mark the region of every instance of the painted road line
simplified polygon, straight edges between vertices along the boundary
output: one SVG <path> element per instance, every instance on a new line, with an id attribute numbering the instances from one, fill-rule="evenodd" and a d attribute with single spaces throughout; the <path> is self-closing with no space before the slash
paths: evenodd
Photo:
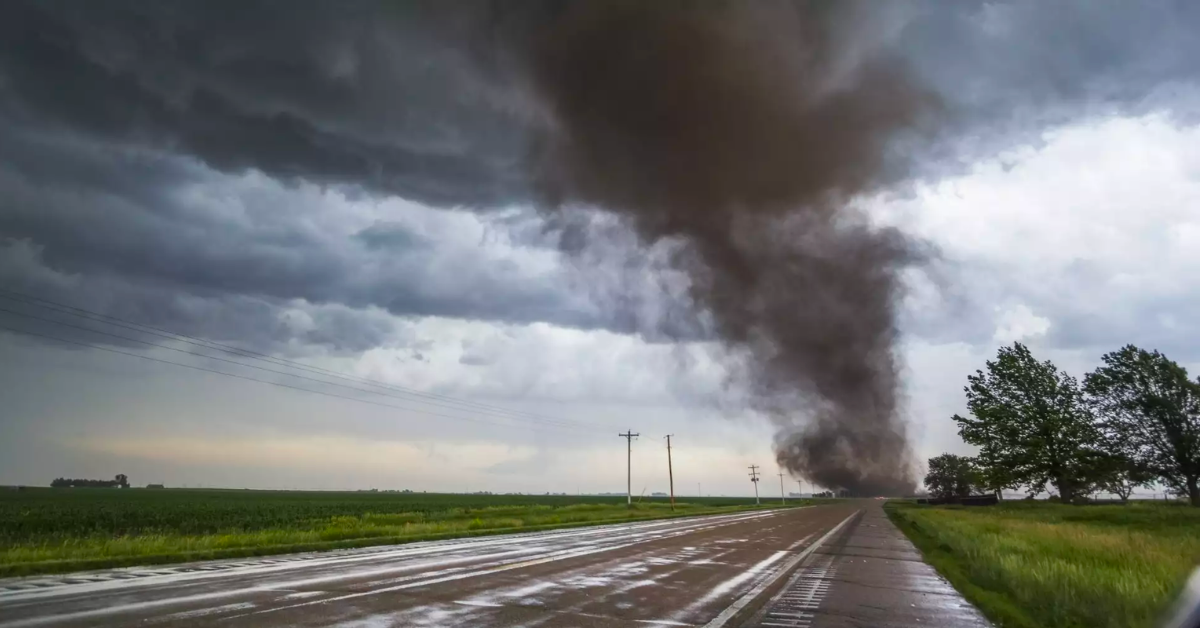
<path id="1" fill-rule="evenodd" d="M 819 566 L 811 565 L 801 568 L 788 584 L 767 605 L 767 612 L 757 625 L 773 628 L 808 628 L 815 617 L 815 612 L 828 593 L 829 585 L 835 574 L 836 568 L 831 557 L 821 557 Z"/>
<path id="2" fill-rule="evenodd" d="M 600 539 L 581 548 L 572 548 L 548 552 L 542 549 L 542 558 L 511 561 L 499 561 L 473 567 L 458 567 L 417 574 L 392 580 L 395 585 L 363 592 L 259 610 L 251 614 L 255 615 L 317 604 L 323 604 L 485 575 L 572 558 L 621 549 L 642 543 L 672 538 L 700 531 L 724 527 L 755 518 L 740 516 L 717 520 L 698 518 L 673 529 L 646 531 L 639 530 Z M 208 601 L 248 594 L 267 592 L 281 588 L 295 588 L 355 577 L 356 571 L 289 582 L 279 582 L 252 587 L 147 601 L 1 623 L 6 628 L 26 627 L 95 617 L 164 606 Z M 488 555 L 468 555 L 403 567 L 388 568 L 389 571 L 412 571 L 423 567 L 448 565 L 457 562 L 479 561 L 499 556 L 530 553 L 529 547 Z M 763 517 L 769 513 L 754 513 Z"/>
<path id="3" fill-rule="evenodd" d="M 646 542 L 668 539 L 704 530 L 714 529 L 740 523 L 742 519 L 726 521 L 711 525 L 698 525 L 670 531 L 661 531 L 658 535 L 639 534 L 611 537 L 612 544 L 580 549 L 568 549 L 550 553 L 541 558 L 500 564 L 472 571 L 460 570 L 438 577 L 424 579 L 420 576 L 414 576 L 397 585 L 280 607 L 269 608 L 254 612 L 248 615 L 259 615 L 293 609 L 316 604 L 326 604 L 361 598 L 439 584 L 452 581 L 489 575 L 574 558 L 623 549 Z M 615 541 L 629 541 L 621 544 Z M 428 576 L 436 574 L 424 574 Z"/>
<path id="4" fill-rule="evenodd" d="M 605 530 L 567 530 L 555 534 L 500 536 L 474 540 L 471 544 L 459 542 L 446 547 L 436 544 L 415 548 L 409 547 L 361 556 L 293 561 L 284 564 L 215 571 L 196 571 L 181 573 L 167 573 L 134 580 L 118 579 L 75 585 L 64 585 L 0 592 L 0 603 L 9 604 L 70 595 L 92 594 L 120 589 L 144 589 L 163 584 L 173 585 L 203 580 L 266 575 L 314 567 L 348 567 L 365 559 L 390 560 L 423 557 L 440 552 L 449 554 L 433 560 L 411 564 L 399 564 L 355 570 L 351 569 L 328 575 L 270 583 L 260 586 L 161 601 L 162 603 L 189 602 L 261 592 L 274 588 L 297 588 L 347 579 L 406 572 L 429 567 L 484 560 L 498 556 L 545 553 L 554 545 L 562 546 L 564 542 L 578 542 L 583 545 L 610 543 L 618 539 L 643 538 L 647 540 L 664 538 L 775 515 L 783 511 L 768 512 L 679 519 L 668 522 L 674 526 L 664 526 L 664 522 L 638 522 L 645 525 L 620 525 L 604 526 Z M 489 555 L 476 554 L 477 550 L 507 545 L 517 547 Z M 591 539 L 600 532 L 607 534 Z"/>
<path id="5" fill-rule="evenodd" d="M 778 515 L 785 510 L 767 511 L 721 515 L 707 515 L 631 523 L 610 524 L 568 529 L 492 536 L 468 539 L 453 539 L 368 548 L 352 552 L 314 553 L 269 559 L 273 561 L 195 563 L 167 570 L 138 567 L 80 574 L 74 577 L 54 576 L 26 579 L 0 580 L 0 603 L 69 594 L 94 593 L 124 588 L 143 588 L 157 584 L 169 584 L 276 573 L 316 567 L 338 567 L 360 562 L 392 560 L 438 553 L 474 551 L 483 548 L 504 545 L 544 542 L 556 543 L 565 540 L 587 540 L 593 536 L 602 542 L 605 536 L 615 533 L 640 532 L 650 534 L 718 522 L 735 522 Z"/>
<path id="6" fill-rule="evenodd" d="M 783 564 L 774 574 L 746 593 L 723 611 L 719 615 L 704 626 L 704 628 L 720 628 L 727 625 L 731 620 L 745 609 L 780 579 L 790 573 L 792 569 L 811 554 L 844 527 L 850 521 L 861 514 L 862 510 L 859 510 L 844 519 L 807 548 Z"/>
<path id="7" fill-rule="evenodd" d="M 780 628 L 780 624 L 800 628 L 830 624 L 916 628 L 944 626 L 959 628 L 990 628 L 990 624 L 924 561 L 920 554 L 888 518 L 881 505 L 876 503 L 864 508 L 862 517 L 840 536 L 835 547 L 828 547 L 806 563 L 784 588 L 784 594 L 774 597 L 754 619 L 764 626 Z M 789 618 L 772 612 L 810 613 L 812 618 Z"/>
<path id="8" fill-rule="evenodd" d="M 811 534 L 802 538 L 791 544 L 786 548 L 789 550 L 793 550 L 797 548 L 813 536 Z"/>
<path id="9" fill-rule="evenodd" d="M 841 508 L 812 517 L 780 511 L 657 523 L 653 528 L 623 525 L 610 527 L 604 534 L 525 537 L 519 541 L 498 536 L 461 545 L 445 544 L 440 554 L 432 554 L 435 544 L 421 548 L 421 555 L 391 550 L 353 560 L 280 573 L 261 564 L 246 565 L 249 576 L 235 568 L 187 583 L 168 576 L 144 578 L 163 581 L 98 592 L 83 592 L 99 583 L 54 587 L 62 593 L 8 605 L 0 596 L 10 626 L 73 622 L 131 625 L 183 612 L 205 623 L 215 621 L 247 626 L 332 625 L 358 617 L 388 621 L 395 625 L 415 625 L 414 615 L 440 620 L 428 625 L 499 626 L 540 613 L 586 616 L 650 626 L 702 625 L 750 588 L 771 577 L 801 549 L 781 552 L 801 536 L 818 537 L 855 509 Z M 686 618 L 673 614 L 699 597 L 689 583 L 700 583 L 699 596 L 718 586 L 720 595 Z M 544 627 L 578 625 L 569 618 L 546 617 Z M 376 596 L 345 599 L 346 594 Z M 234 603 L 256 605 L 236 609 Z M 649 590 L 661 585 L 663 594 Z"/>

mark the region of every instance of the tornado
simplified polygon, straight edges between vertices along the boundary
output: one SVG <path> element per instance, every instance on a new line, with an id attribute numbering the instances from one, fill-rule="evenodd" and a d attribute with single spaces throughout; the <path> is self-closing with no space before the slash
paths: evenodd
<path id="1" fill-rule="evenodd" d="M 938 100 L 912 78 L 903 63 L 873 50 L 861 7 L 849 3 L 610 1 L 558 4 L 541 25 L 522 35 L 524 77 L 545 121 L 529 165 L 545 211 L 553 218 L 580 206 L 614 215 L 646 250 L 664 241 L 673 244 L 669 270 L 687 278 L 688 308 L 708 322 L 729 372 L 736 373 L 753 410 L 774 422 L 777 463 L 797 477 L 856 495 L 898 495 L 915 490 L 913 456 L 899 405 L 896 308 L 901 291 L 900 271 L 921 261 L 918 248 L 899 230 L 877 226 L 853 206 L 852 199 L 880 188 L 892 179 L 900 139 L 917 137 L 938 109 Z"/>

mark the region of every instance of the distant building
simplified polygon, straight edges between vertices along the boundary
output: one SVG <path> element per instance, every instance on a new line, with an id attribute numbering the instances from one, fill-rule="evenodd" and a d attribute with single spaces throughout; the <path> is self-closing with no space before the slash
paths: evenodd
<path id="1" fill-rule="evenodd" d="M 145 487 L 148 489 L 161 489 L 165 488 L 163 484 L 149 484 Z"/>

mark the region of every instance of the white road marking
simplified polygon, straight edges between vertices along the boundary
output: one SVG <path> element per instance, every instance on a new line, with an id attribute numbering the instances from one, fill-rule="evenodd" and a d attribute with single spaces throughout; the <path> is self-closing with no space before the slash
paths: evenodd
<path id="1" fill-rule="evenodd" d="M 48 624 L 62 621 L 87 620 L 122 613 L 136 613 L 164 606 L 203 603 L 230 597 L 291 591 L 273 600 L 294 600 L 299 603 L 267 608 L 247 602 L 181 612 L 201 615 L 242 611 L 229 619 L 432 585 L 617 550 L 647 542 L 663 540 L 775 516 L 788 511 L 769 511 L 624 524 L 560 532 L 489 537 L 475 540 L 419 544 L 368 553 L 309 558 L 233 567 L 236 563 L 224 563 L 219 571 L 204 571 L 204 563 L 184 573 L 161 573 L 132 580 L 122 579 L 55 586 L 51 590 L 15 591 L 9 596 L 0 591 L 0 605 L 19 600 L 11 609 L 32 604 L 57 604 L 44 599 L 144 589 L 171 596 L 181 583 L 227 578 L 233 581 L 226 589 L 208 592 L 191 595 L 153 599 L 85 610 L 37 616 L 0 624 L 5 628 Z M 687 564 L 686 552 L 676 552 L 613 569 L 612 576 L 630 580 L 628 589 L 655 584 L 667 574 L 631 579 L 646 571 L 644 565 Z M 338 580 L 359 579 L 352 586 L 372 588 L 329 598 L 330 591 L 295 590 Z M 567 585 L 559 578 L 521 586 L 502 596 L 518 598 Z M 286 577 L 264 583 L 262 577 L 285 571 L 315 567 L 318 575 L 287 582 Z M 724 591 L 733 589 L 786 557 L 785 551 L 764 560 L 744 579 L 730 584 Z M 461 606 L 498 607 L 504 605 L 478 599 L 459 600 Z M 361 582 L 364 576 L 406 573 L 410 574 L 377 582 Z M 693 625 L 673 619 L 636 621 L 667 626 Z M 360 564 L 367 561 L 385 562 L 380 566 Z M 476 553 L 482 549 L 500 550 L 485 554 Z M 733 550 L 724 548 L 714 558 Z"/>
<path id="2" fill-rule="evenodd" d="M 506 597 L 524 597 L 533 595 L 560 586 L 559 582 L 551 581 L 545 581 L 536 583 L 502 593 L 500 594 Z"/>
<path id="3" fill-rule="evenodd" d="M 181 620 L 194 619 L 228 612 L 232 612 L 251 609 L 256 605 L 252 603 L 235 603 L 221 606 L 194 610 L 175 613 L 155 619 L 156 622 L 169 622 Z"/>
<path id="4" fill-rule="evenodd" d="M 811 537 L 813 535 L 809 535 L 804 537 L 789 545 L 787 549 L 789 550 L 793 550 L 797 548 Z"/>
<path id="5" fill-rule="evenodd" d="M 564 551 L 543 558 L 505 564 L 492 568 L 461 572 L 433 578 L 404 583 L 399 585 L 350 594 L 291 606 L 266 609 L 253 614 L 269 613 L 314 604 L 324 604 L 365 597 L 436 584 L 497 573 L 578 557 L 625 548 L 637 543 L 627 544 L 573 551 Z"/>
<path id="6" fill-rule="evenodd" d="M 707 624 L 703 628 L 720 628 L 726 625 L 734 616 L 758 597 L 773 583 L 788 573 L 793 567 L 806 558 L 814 551 L 835 534 L 851 520 L 863 512 L 859 510 L 852 514 L 832 528 L 816 541 L 776 570 L 775 574 L 758 585 L 742 596 Z"/>
<path id="7" fill-rule="evenodd" d="M 295 599 L 301 599 L 318 596 L 325 594 L 327 593 L 324 591 L 299 591 L 284 596 L 279 599 L 284 599 L 288 600 Z"/>
<path id="8" fill-rule="evenodd" d="M 784 626 L 791 628 L 807 628 L 815 616 L 813 612 L 819 607 L 829 590 L 829 582 L 834 576 L 837 567 L 832 564 L 833 560 L 826 557 L 822 566 L 808 565 L 801 569 L 778 595 L 768 603 L 768 609 L 778 609 L 768 611 L 767 617 L 770 622 L 764 621 L 763 625 Z"/>
<path id="9" fill-rule="evenodd" d="M 788 551 L 777 551 L 767 558 L 757 563 L 741 573 L 720 583 L 694 604 L 697 606 L 702 606 L 723 595 L 749 580 L 771 565 L 787 556 Z"/>
<path id="10" fill-rule="evenodd" d="M 632 539 L 630 542 L 577 550 L 565 550 L 549 554 L 542 558 L 502 564 L 494 567 L 472 571 L 455 570 L 456 573 L 419 581 L 414 577 L 405 580 L 413 580 L 402 584 L 298 604 L 261 610 L 250 614 L 255 615 L 281 611 L 314 604 L 325 604 L 443 583 L 451 581 L 487 575 L 573 558 L 621 549 L 642 543 L 670 538 L 699 531 L 722 527 L 743 521 L 740 519 L 732 521 L 722 522 L 712 525 L 700 525 L 669 531 L 663 531 L 657 535 L 637 534 L 609 537 L 609 541 Z"/>
<path id="11" fill-rule="evenodd" d="M 162 569 L 131 568 L 79 574 L 65 578 L 61 576 L 28 580 L 0 580 L 0 603 L 58 596 L 100 592 L 125 588 L 138 588 L 203 580 L 257 575 L 320 567 L 351 566 L 357 562 L 391 560 L 432 554 L 465 553 L 487 548 L 518 543 L 556 542 L 572 539 L 586 540 L 590 537 L 599 537 L 598 542 L 617 531 L 651 534 L 681 526 L 706 525 L 712 522 L 734 522 L 777 515 L 783 510 L 759 512 L 687 517 L 661 520 L 614 524 L 538 532 L 441 541 L 417 542 L 398 546 L 365 548 L 358 553 L 342 554 L 315 553 L 278 557 L 272 562 L 214 562 Z M 9 582 L 35 586 L 18 589 L 5 588 Z M 352 578 L 367 572 L 348 572 Z"/>

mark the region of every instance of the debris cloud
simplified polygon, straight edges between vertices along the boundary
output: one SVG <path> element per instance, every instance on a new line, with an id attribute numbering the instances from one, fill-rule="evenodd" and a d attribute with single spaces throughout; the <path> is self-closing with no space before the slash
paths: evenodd
<path id="1" fill-rule="evenodd" d="M 560 214 L 579 207 L 598 208 L 620 217 L 646 247 L 673 242 L 672 270 L 686 274 L 692 306 L 724 346 L 727 365 L 743 379 L 754 407 L 777 425 L 776 450 L 780 466 L 819 485 L 864 495 L 901 494 L 914 489 L 912 455 L 897 400 L 896 313 L 900 270 L 920 260 L 914 246 L 898 230 L 874 227 L 846 202 L 856 195 L 874 190 L 888 179 L 895 138 L 918 130 L 937 112 L 937 101 L 895 60 L 873 52 L 856 34 L 868 32 L 857 4 L 630 1 L 568 3 L 525 43 L 527 78 L 547 121 L 533 161 L 534 176 L 548 211 Z"/>

